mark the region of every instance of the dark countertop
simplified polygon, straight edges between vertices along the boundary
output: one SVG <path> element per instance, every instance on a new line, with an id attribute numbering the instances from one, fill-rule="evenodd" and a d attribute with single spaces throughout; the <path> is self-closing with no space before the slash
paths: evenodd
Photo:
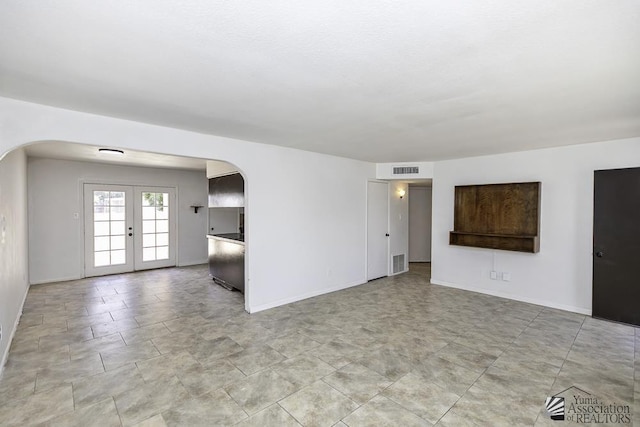
<path id="1" fill-rule="evenodd" d="M 244 243 L 244 234 L 238 233 L 227 233 L 223 234 L 208 234 L 207 237 L 210 238 L 220 238 L 228 240 L 231 240 Z"/>

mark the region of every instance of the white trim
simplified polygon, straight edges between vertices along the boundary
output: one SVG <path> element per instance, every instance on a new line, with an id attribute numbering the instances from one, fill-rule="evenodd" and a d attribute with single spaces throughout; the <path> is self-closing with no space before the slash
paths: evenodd
<path id="1" fill-rule="evenodd" d="M 134 254 L 134 271 L 141 271 L 160 268 L 174 267 L 178 265 L 178 221 L 179 209 L 178 190 L 176 186 L 133 186 L 133 225 L 135 233 L 133 242 Z M 169 258 L 164 260 L 143 261 L 143 235 L 142 231 L 143 217 L 143 206 L 140 195 L 145 192 L 156 192 L 169 193 L 169 213 L 168 222 L 169 226 L 168 230 L 169 238 Z M 136 231 L 139 225 L 140 230 Z"/>
<path id="2" fill-rule="evenodd" d="M 86 277 L 81 275 L 79 276 L 70 276 L 58 278 L 48 279 L 39 280 L 30 282 L 29 285 L 37 285 L 53 283 L 69 281 L 80 280 Z"/>
<path id="3" fill-rule="evenodd" d="M 176 266 L 177 267 L 185 267 L 197 265 L 201 265 L 208 264 L 208 259 L 202 259 L 204 260 L 194 261 L 187 261 Z"/>
<path id="4" fill-rule="evenodd" d="M 369 220 L 368 215 L 368 189 L 370 180 L 366 180 L 364 187 L 365 198 L 364 209 L 364 219 L 365 217 L 364 224 L 364 249 L 363 254 L 364 252 L 364 278 L 366 282 L 368 275 L 368 224 Z"/>
<path id="5" fill-rule="evenodd" d="M 253 307 L 249 307 L 248 312 L 251 314 L 295 302 L 318 296 L 342 290 L 356 286 L 362 285 L 368 283 L 366 282 L 356 281 L 331 288 L 327 289 L 323 289 L 318 291 L 314 291 L 307 293 L 288 298 L 283 299 L 265 304 Z"/>
<path id="6" fill-rule="evenodd" d="M 409 271 L 408 267 L 407 269 L 394 273 L 390 273 L 388 277 L 390 277 L 398 275 L 405 273 Z"/>
<path id="7" fill-rule="evenodd" d="M 94 201 L 95 191 L 105 191 L 109 192 L 118 191 L 124 193 L 125 203 L 125 226 L 134 227 L 134 232 L 137 232 L 134 216 L 135 192 L 135 187 L 127 185 L 103 184 L 91 184 L 85 183 L 83 186 L 83 203 L 84 209 L 83 213 L 84 231 L 84 266 L 83 277 L 93 277 L 131 272 L 135 271 L 134 250 L 135 252 L 134 239 L 125 237 L 125 263 L 113 265 L 110 264 L 102 266 L 96 267 L 94 263 Z M 133 235 L 129 230 L 129 236 Z"/>
<path id="8" fill-rule="evenodd" d="M 376 280 L 374 279 L 369 279 L 368 263 L 369 259 L 368 254 L 369 246 L 368 248 L 369 218 L 369 212 L 368 208 L 369 196 L 369 183 L 381 183 L 387 185 L 387 198 L 386 202 L 387 210 L 387 229 L 386 233 L 390 235 L 390 195 L 391 189 L 389 181 L 376 179 L 368 179 L 366 186 L 365 213 L 365 274 L 364 276 L 366 280 Z M 391 269 L 391 258 L 390 254 L 391 252 L 390 237 L 388 236 L 386 243 L 387 248 L 386 251 L 386 258 L 387 262 L 386 275 L 381 277 L 389 277 Z"/>
<path id="9" fill-rule="evenodd" d="M 430 282 L 431 284 L 454 288 L 504 298 L 508 299 L 532 304 L 550 308 L 558 309 L 585 315 L 590 316 L 592 315 L 592 310 L 584 308 L 572 306 L 568 306 L 563 304 L 558 304 L 554 302 L 535 298 L 529 298 L 502 292 L 472 287 L 439 280 L 431 278 Z"/>
<path id="10" fill-rule="evenodd" d="M 29 286 L 25 286 L 25 291 L 21 305 L 11 333 L 7 342 L 8 344 L 3 355 L 0 361 L 0 378 L 2 378 L 3 371 L 8 358 L 9 353 L 11 346 L 11 344 L 16 332 L 23 312 L 24 304 L 25 304 L 29 289 Z"/>

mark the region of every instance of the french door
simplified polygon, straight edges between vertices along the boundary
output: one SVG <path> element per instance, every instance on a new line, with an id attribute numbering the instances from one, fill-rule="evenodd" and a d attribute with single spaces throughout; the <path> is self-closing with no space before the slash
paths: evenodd
<path id="1" fill-rule="evenodd" d="M 153 268 L 175 266 L 176 226 L 176 204 L 174 188 L 92 184 L 84 184 L 85 257 L 85 277 L 122 273 Z"/>

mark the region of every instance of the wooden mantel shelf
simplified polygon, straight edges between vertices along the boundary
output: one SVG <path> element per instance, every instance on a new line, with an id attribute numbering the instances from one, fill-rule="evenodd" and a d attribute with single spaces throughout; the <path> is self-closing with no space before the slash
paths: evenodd
<path id="1" fill-rule="evenodd" d="M 530 236 L 510 235 L 492 234 L 465 232 L 450 231 L 450 244 L 453 245 L 515 251 L 533 253 L 539 252 L 539 236 Z"/>
<path id="2" fill-rule="evenodd" d="M 450 232 L 450 244 L 454 245 L 534 253 L 539 251 L 540 199 L 540 182 L 455 186 L 454 225 L 454 230 Z"/>

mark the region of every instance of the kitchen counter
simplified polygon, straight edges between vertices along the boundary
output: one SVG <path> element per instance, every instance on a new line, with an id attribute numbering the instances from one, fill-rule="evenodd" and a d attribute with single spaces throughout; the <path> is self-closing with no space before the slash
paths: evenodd
<path id="1" fill-rule="evenodd" d="M 244 244 L 244 234 L 238 233 L 227 233 L 223 234 L 208 234 L 207 237 L 210 238 L 216 238 L 220 239 L 231 240 L 237 243 L 241 243 Z"/>
<path id="2" fill-rule="evenodd" d="M 208 242 L 209 271 L 215 282 L 229 289 L 234 288 L 244 293 L 244 259 L 245 251 L 244 234 L 236 233 L 228 233 L 215 235 L 207 234 Z"/>

